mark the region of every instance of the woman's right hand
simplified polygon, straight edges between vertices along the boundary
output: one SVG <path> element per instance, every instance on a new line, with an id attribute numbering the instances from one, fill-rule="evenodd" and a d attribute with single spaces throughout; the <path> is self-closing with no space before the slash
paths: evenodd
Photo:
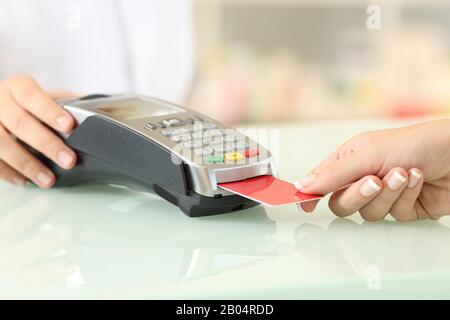
<path id="1" fill-rule="evenodd" d="M 436 120 L 401 128 L 369 132 L 356 136 L 343 145 L 306 177 L 297 183 L 297 187 L 301 192 L 316 194 L 334 193 L 330 196 L 329 207 L 338 216 L 348 216 L 358 211 L 365 220 L 371 221 L 384 219 L 389 212 L 398 221 L 408 221 L 420 219 L 438 219 L 444 215 L 450 215 L 450 120 Z M 301 204 L 302 209 L 309 212 L 315 209 L 315 202 Z"/>
<path id="2" fill-rule="evenodd" d="M 55 103 L 49 95 L 41 89 L 37 83 L 31 77 L 24 75 L 17 75 L 0 82 L 0 178 L 16 185 L 24 185 L 28 179 L 41 188 L 49 188 L 55 183 L 54 173 L 29 152 L 22 144 L 26 144 L 44 155 L 64 169 L 71 169 L 76 163 L 76 153 L 65 145 L 63 141 L 52 131 L 48 127 L 60 132 L 70 132 L 74 126 L 74 120 L 70 114 Z"/>

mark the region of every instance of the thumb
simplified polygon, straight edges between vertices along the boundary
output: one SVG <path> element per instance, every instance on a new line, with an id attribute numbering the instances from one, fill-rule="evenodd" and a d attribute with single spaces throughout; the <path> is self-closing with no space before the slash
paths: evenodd
<path id="1" fill-rule="evenodd" d="M 367 175 L 376 174 L 382 166 L 382 159 L 374 147 L 370 147 L 366 148 L 363 148 L 344 157 L 330 161 L 326 164 L 317 168 L 305 177 L 295 182 L 296 188 L 302 192 L 310 194 L 319 194 L 324 195 L 328 193 L 333 192 L 341 188 L 358 180 Z"/>

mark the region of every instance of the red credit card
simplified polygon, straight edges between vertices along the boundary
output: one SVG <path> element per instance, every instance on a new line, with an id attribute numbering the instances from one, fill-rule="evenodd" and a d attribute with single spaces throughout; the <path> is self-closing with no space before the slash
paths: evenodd
<path id="1" fill-rule="evenodd" d="M 266 205 L 272 206 L 276 206 L 285 204 L 306 202 L 321 199 L 323 196 L 305 194 L 297 190 L 293 184 L 271 176 L 259 176 L 245 180 L 223 183 L 219 183 L 217 187 Z"/>

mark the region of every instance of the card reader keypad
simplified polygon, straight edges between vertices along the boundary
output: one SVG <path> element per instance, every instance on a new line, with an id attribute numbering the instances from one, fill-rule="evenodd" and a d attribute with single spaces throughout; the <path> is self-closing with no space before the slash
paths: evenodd
<path id="1" fill-rule="evenodd" d="M 181 126 L 185 124 L 185 122 L 184 121 L 179 119 L 180 118 L 169 118 L 171 119 L 166 119 L 162 121 L 165 125 L 170 126 Z"/>
<path id="2" fill-rule="evenodd" d="M 161 129 L 162 136 L 169 138 L 171 142 L 176 144 L 181 147 L 183 154 L 193 152 L 196 156 L 204 159 L 207 164 L 220 164 L 239 161 L 246 158 L 250 158 L 258 156 L 259 152 L 257 148 L 251 148 L 241 135 L 236 134 L 233 130 L 227 130 L 220 128 L 215 124 L 204 120 L 198 117 L 190 117 L 186 119 L 172 118 L 161 120 L 155 125 L 151 123 L 146 124 L 143 128 L 150 130 Z"/>

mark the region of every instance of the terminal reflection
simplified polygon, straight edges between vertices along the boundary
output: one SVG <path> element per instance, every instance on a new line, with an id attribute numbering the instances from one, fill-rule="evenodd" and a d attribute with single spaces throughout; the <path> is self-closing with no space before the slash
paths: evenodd
<path id="1" fill-rule="evenodd" d="M 394 221 L 365 222 L 359 224 L 349 219 L 337 218 L 326 227 L 321 227 L 311 224 L 302 224 L 297 227 L 295 236 L 298 250 L 302 255 L 306 259 L 325 275 L 330 277 L 343 276 L 358 276 L 367 277 L 370 273 L 379 270 L 383 275 L 390 274 L 404 274 L 422 272 L 434 272 L 448 270 L 450 263 L 450 256 L 446 253 L 450 243 L 450 229 L 436 221 L 420 221 L 403 223 Z"/>
<path id="2" fill-rule="evenodd" d="M 435 221 L 424 221 L 411 223 L 385 222 L 359 224 L 349 219 L 332 218 L 325 224 L 305 223 L 295 207 L 282 209 L 257 207 L 241 212 L 195 219 L 185 216 L 170 204 L 155 196 L 118 188 L 91 185 L 45 192 L 31 187 L 21 190 L 0 189 L 0 202 L 3 210 L 0 214 L 0 292 L 24 288 L 39 289 L 48 288 L 67 292 L 87 289 L 94 290 L 147 288 L 215 274 L 249 266 L 257 266 L 275 257 L 282 257 L 286 263 L 312 265 L 324 278 L 365 277 L 375 268 L 383 273 L 401 273 L 445 270 L 450 266 L 450 256 L 445 253 L 450 243 L 450 229 Z"/>

